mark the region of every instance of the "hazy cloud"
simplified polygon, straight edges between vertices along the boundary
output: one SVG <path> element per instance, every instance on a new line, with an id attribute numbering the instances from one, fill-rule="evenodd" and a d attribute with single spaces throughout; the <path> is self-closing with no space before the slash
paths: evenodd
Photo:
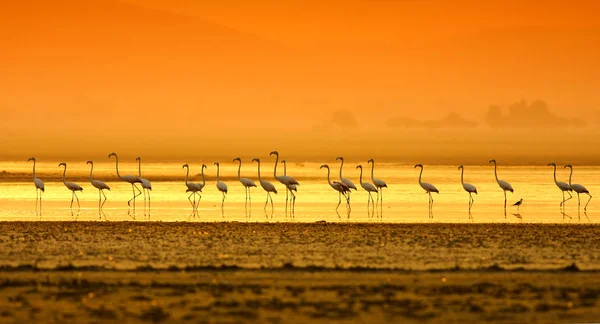
<path id="1" fill-rule="evenodd" d="M 528 105 L 524 99 L 509 106 L 508 112 L 505 116 L 499 106 L 491 105 L 486 114 L 485 119 L 489 126 L 495 128 L 551 128 L 574 127 L 586 127 L 586 121 L 579 119 L 573 119 L 556 115 L 550 111 L 545 101 L 537 100 Z"/>
<path id="2" fill-rule="evenodd" d="M 386 125 L 393 128 L 473 128 L 477 126 L 477 123 L 466 119 L 457 113 L 451 113 L 438 120 L 420 120 L 407 117 L 396 117 L 391 119 L 386 122 Z"/>
<path id="3" fill-rule="evenodd" d="M 334 112 L 331 118 L 324 121 L 317 125 L 313 126 L 313 129 L 317 131 L 322 131 L 336 129 L 340 130 L 347 129 L 354 129 L 358 127 L 358 123 L 357 120 L 352 112 L 348 110 L 339 110 Z"/>

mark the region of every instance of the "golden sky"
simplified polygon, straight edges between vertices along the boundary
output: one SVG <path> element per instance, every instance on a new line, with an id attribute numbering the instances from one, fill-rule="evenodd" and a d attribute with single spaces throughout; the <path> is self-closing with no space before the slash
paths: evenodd
<path id="1" fill-rule="evenodd" d="M 194 0 L 27 0 L 8 3 L 0 13 L 0 127 L 0 158 L 9 159 L 32 155 L 77 158 L 118 150 L 155 159 L 250 154 L 255 151 L 286 150 L 298 158 L 325 156 L 336 150 L 349 155 L 368 155 L 410 160 L 424 157 L 430 162 L 495 155 L 535 160 L 558 154 L 596 164 L 596 154 L 588 149 L 600 143 L 599 122 L 600 90 L 600 4 L 593 1 L 516 1 L 428 0 L 266 1 L 256 2 L 225 0 L 211 3 Z"/>

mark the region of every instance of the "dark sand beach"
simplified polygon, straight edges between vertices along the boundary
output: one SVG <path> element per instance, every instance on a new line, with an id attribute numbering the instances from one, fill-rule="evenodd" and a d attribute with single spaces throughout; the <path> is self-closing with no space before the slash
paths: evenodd
<path id="1" fill-rule="evenodd" d="M 519 322 L 593 322 L 599 319 L 598 302 L 600 295 L 600 227 L 596 225 L 420 224 L 168 223 L 121 222 L 1 222 L 0 227 L 0 322 L 66 322 L 81 323 L 126 322 L 204 322 L 233 323 L 251 320 L 261 322 L 386 322 L 477 322 L 486 321 Z"/>

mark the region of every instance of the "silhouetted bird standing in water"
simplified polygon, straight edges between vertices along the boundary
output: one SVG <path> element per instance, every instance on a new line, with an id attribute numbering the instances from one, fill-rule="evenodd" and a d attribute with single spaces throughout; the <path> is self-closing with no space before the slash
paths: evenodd
<path id="1" fill-rule="evenodd" d="M 520 200 L 513 204 L 513 206 L 517 206 L 517 211 L 518 213 L 519 209 L 523 202 L 523 201 L 522 197 Z"/>

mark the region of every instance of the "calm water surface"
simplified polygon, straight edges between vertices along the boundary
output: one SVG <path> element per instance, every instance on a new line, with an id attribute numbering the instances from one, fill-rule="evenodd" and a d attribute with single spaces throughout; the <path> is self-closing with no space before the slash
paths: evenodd
<path id="1" fill-rule="evenodd" d="M 359 185 L 359 170 L 355 169 L 356 163 L 346 162 L 344 176 L 354 182 L 360 190 L 352 193 L 352 210 L 348 215 L 343 202 L 336 214 L 338 195 L 327 183 L 327 170 L 319 169 L 320 163 L 288 164 L 288 173 L 300 182 L 295 213 L 292 218 L 285 210 L 285 189 L 273 177 L 273 161 L 262 163 L 262 178 L 275 184 L 280 194 L 272 196 L 276 207 L 272 215 L 269 205 L 265 214 L 264 208 L 266 194 L 257 181 L 256 164 L 245 162 L 242 168 L 242 177 L 252 178 L 260 186 L 251 190 L 251 208 L 246 210 L 244 189 L 237 180 L 237 163 L 222 163 L 221 178 L 230 189 L 222 212 L 220 206 L 222 194 L 216 189 L 214 178 L 217 169 L 208 162 L 207 181 L 197 217 L 193 218 L 184 183 L 185 173 L 180 163 L 147 163 L 143 165 L 144 177 L 153 182 L 151 209 L 144 209 L 143 195 L 137 198 L 135 220 L 169 221 L 193 221 L 310 222 L 324 220 L 330 222 L 439 222 L 462 223 L 468 222 L 551 223 L 597 223 L 600 218 L 595 200 L 590 201 L 587 214 L 582 211 L 588 196 L 582 196 L 582 208 L 578 212 L 576 195 L 567 203 L 564 215 L 559 206 L 562 192 L 553 183 L 553 168 L 545 166 L 499 166 L 498 177 L 511 183 L 515 190 L 514 194 L 508 193 L 509 206 L 505 216 L 503 206 L 503 194 L 495 180 L 492 166 L 466 166 L 465 181 L 476 186 L 478 190 L 472 212 L 468 213 L 468 195 L 461 187 L 458 166 L 425 166 L 423 181 L 434 184 L 440 191 L 440 195 L 434 194 L 433 218 L 428 217 L 428 197 L 418 184 L 419 170 L 410 165 L 377 163 L 374 177 L 386 181 L 389 188 L 383 190 L 383 205 L 374 214 L 367 211 L 367 194 Z M 61 182 L 47 180 L 43 177 L 55 179 L 62 173 L 55 162 L 37 165 L 38 177 L 46 182 L 41 216 L 36 212 L 34 186 L 31 179 L 19 178 L 17 182 L 0 182 L 0 220 L 98 220 L 98 191 L 86 180 L 90 167 L 84 163 L 69 163 L 67 181 L 77 181 L 85 190 L 79 194 L 81 209 L 69 209 L 71 193 Z M 133 210 L 128 209 L 126 202 L 132 196 L 131 185 L 115 180 L 114 163 L 104 162 L 95 165 L 94 178 L 106 181 L 111 187 L 102 218 L 110 221 L 133 220 Z M 583 184 L 593 194 L 600 189 L 600 167 L 576 167 L 572 182 Z M 12 173 L 24 173 L 31 178 L 31 163 L 17 162 L 1 162 L 0 169 Z M 137 174 L 137 163 L 124 163 L 120 165 L 121 174 Z M 190 181 L 200 182 L 200 164 L 191 164 Z M 557 180 L 568 182 L 569 172 L 559 167 Z M 339 179 L 339 164 L 331 163 L 333 180 Z M 521 198 L 525 201 L 518 214 L 516 208 L 510 206 Z M 367 169 L 364 181 L 370 181 L 370 168 Z"/>

